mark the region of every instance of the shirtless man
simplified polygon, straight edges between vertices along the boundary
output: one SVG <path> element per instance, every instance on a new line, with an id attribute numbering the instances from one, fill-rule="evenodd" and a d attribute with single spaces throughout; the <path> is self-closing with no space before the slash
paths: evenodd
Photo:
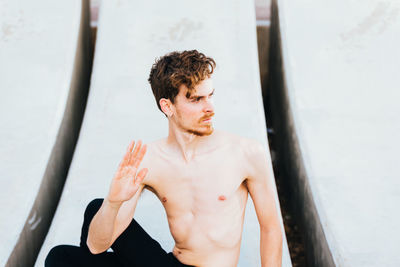
<path id="1" fill-rule="evenodd" d="M 82 229 L 81 248 L 87 248 L 90 252 L 70 252 L 51 251 L 46 261 L 46 267 L 61 257 L 86 257 L 88 262 L 97 266 L 174 266 L 235 267 L 238 263 L 244 216 L 248 193 L 252 197 L 259 222 L 261 238 L 260 247 L 262 266 L 281 266 L 282 250 L 282 236 L 275 199 L 274 179 L 270 159 L 263 146 L 256 141 L 213 129 L 212 118 L 214 114 L 213 103 L 214 90 L 211 75 L 215 67 L 214 60 L 195 50 L 190 51 L 172 52 L 157 60 L 152 67 L 149 80 L 159 108 L 167 117 L 169 124 L 169 133 L 167 138 L 146 145 L 141 142 L 131 142 L 111 183 L 108 195 L 104 200 L 91 201 L 85 213 L 85 221 Z M 165 208 L 171 233 L 176 242 L 172 252 L 167 254 L 140 226 L 133 218 L 139 196 L 144 189 L 148 189 L 158 197 Z M 105 252 L 111 247 L 115 252 Z"/>

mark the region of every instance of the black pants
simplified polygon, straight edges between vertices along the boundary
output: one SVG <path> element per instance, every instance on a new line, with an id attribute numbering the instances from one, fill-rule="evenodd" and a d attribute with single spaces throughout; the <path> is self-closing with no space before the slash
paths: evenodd
<path id="1" fill-rule="evenodd" d="M 131 223 L 127 228 L 115 241 L 111 247 L 114 252 L 105 252 L 95 255 L 90 252 L 86 244 L 88 233 L 89 225 L 92 219 L 102 205 L 103 199 L 95 199 L 89 203 L 85 212 L 81 235 L 80 246 L 60 245 L 51 249 L 45 260 L 45 267 L 52 267 L 81 266 L 83 267 L 94 266 L 141 267 L 167 267 L 188 266 L 181 263 L 176 259 L 172 253 L 168 253 L 162 248 L 158 242 L 151 238 L 137 222 L 133 219 Z"/>

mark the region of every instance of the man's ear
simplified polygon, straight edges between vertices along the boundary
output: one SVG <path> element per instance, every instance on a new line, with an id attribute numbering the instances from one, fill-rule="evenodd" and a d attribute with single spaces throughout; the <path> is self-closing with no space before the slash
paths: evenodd
<path id="1" fill-rule="evenodd" d="M 164 98 L 161 98 L 159 101 L 159 102 L 161 109 L 163 112 L 167 117 L 171 117 L 173 114 L 173 106 L 172 102 L 168 99 Z"/>

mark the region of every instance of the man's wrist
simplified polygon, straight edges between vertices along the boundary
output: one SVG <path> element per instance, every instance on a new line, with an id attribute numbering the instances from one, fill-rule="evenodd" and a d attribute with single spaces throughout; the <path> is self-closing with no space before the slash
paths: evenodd
<path id="1" fill-rule="evenodd" d="M 105 200 L 105 204 L 111 208 L 114 209 L 119 209 L 121 206 L 123 202 L 124 201 L 112 201 L 107 197 Z"/>

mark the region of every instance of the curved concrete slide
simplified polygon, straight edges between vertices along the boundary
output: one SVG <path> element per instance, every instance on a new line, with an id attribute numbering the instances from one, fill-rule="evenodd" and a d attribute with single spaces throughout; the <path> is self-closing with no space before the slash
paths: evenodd
<path id="1" fill-rule="evenodd" d="M 400 65 L 400 3 L 395 1 L 368 0 L 361 4 L 350 1 L 313 2 L 303 1 L 275 0 L 273 16 L 271 56 L 272 90 L 272 101 L 281 103 L 280 114 L 274 114 L 274 121 L 285 121 L 286 125 L 281 125 L 277 134 L 282 136 L 280 146 L 285 148 L 282 168 L 293 170 L 285 176 L 296 185 L 291 192 L 299 205 L 298 210 L 303 219 L 307 235 L 307 248 L 310 266 L 399 266 L 400 256 L 398 251 L 400 240 L 398 205 L 400 201 L 399 157 L 400 143 L 398 136 L 400 129 L 400 107 L 399 103 Z M 281 47 L 282 57 L 277 56 Z"/>
<path id="2" fill-rule="evenodd" d="M 0 266 L 32 266 L 43 242 L 56 208 L 78 135 L 89 84 L 90 64 L 88 33 L 89 25 L 88 9 L 86 1 L 75 0 L 57 1 L 48 0 L 34 1 L 26 0 L 22 1 L 0 0 L 0 125 L 0 204 L 1 208 L 0 221 Z"/>
<path id="3" fill-rule="evenodd" d="M 206 0 L 200 5 L 195 1 L 142 1 L 122 0 L 117 2 L 103 1 L 99 15 L 98 34 L 90 94 L 80 137 L 63 194 L 52 225 L 36 265 L 42 267 L 45 256 L 53 246 L 60 244 L 79 244 L 79 238 L 84 209 L 91 199 L 106 196 L 111 179 L 130 140 L 142 138 L 146 143 L 167 136 L 168 127 L 166 118 L 157 108 L 154 98 L 147 80 L 151 66 L 157 57 L 174 50 L 196 49 L 215 58 L 218 66 L 214 78 L 216 88 L 216 127 L 257 139 L 264 144 L 267 150 L 266 128 L 263 110 L 257 57 L 256 30 L 253 1 L 218 1 Z M 169 231 L 163 206 L 152 193 L 146 191 L 139 202 L 135 217 L 154 238 L 159 241 L 166 250 L 171 251 L 174 243 Z M 243 236 L 240 266 L 260 266 L 259 247 L 259 227 L 251 201 L 246 216 L 246 224 Z M 285 241 L 284 248 L 283 266 L 292 266 Z"/>

